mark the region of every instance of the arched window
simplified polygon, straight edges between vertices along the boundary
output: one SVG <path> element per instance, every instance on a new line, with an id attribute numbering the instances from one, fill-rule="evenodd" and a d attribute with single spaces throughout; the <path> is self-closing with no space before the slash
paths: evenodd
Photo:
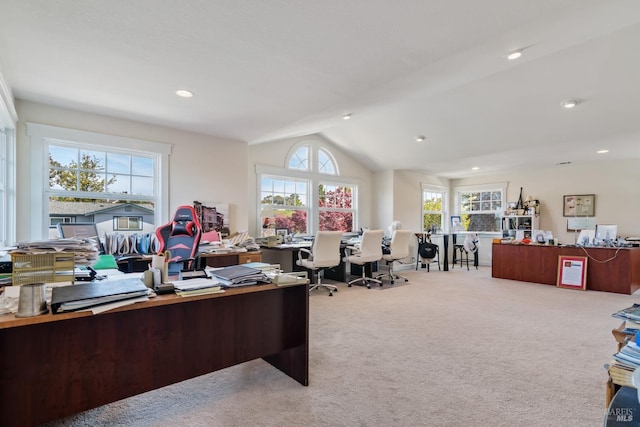
<path id="1" fill-rule="evenodd" d="M 296 149 L 291 156 L 288 163 L 288 168 L 291 169 L 309 171 L 309 158 L 310 146 L 304 145 Z"/>
<path id="2" fill-rule="evenodd" d="M 285 162 L 286 169 L 279 170 L 275 168 L 258 168 L 260 191 L 259 207 L 261 236 L 280 234 L 312 234 L 320 230 L 335 230 L 350 232 L 356 230 L 357 214 L 357 184 L 351 180 L 340 178 L 337 162 L 329 150 L 316 140 L 302 140 L 291 148 Z"/>

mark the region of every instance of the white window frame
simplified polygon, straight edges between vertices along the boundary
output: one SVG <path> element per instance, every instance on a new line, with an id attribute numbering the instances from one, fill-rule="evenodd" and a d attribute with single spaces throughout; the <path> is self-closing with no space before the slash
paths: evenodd
<path id="1" fill-rule="evenodd" d="M 483 211 L 476 211 L 472 214 L 494 214 L 501 215 L 505 208 L 506 204 L 506 198 L 508 183 L 504 182 L 500 182 L 496 183 L 491 183 L 467 186 L 459 186 L 454 188 L 454 215 L 461 215 L 469 212 L 461 213 L 461 193 L 501 191 L 501 209 L 498 211 L 493 210 Z M 500 232 L 499 230 L 494 232 L 484 231 L 478 231 L 479 234 L 495 234 Z M 476 232 L 474 229 L 469 232 Z M 449 228 L 450 224 L 448 224 Z"/>
<path id="2" fill-rule="evenodd" d="M 48 202 L 49 198 L 48 165 L 48 143 L 75 144 L 81 144 L 85 147 L 94 147 L 99 150 L 118 151 L 125 153 L 145 155 L 153 154 L 155 167 L 154 176 L 154 189 L 155 203 L 154 224 L 163 224 L 167 222 L 169 217 L 168 199 L 169 169 L 169 157 L 172 148 L 172 144 L 148 141 L 105 134 L 52 126 L 35 123 L 27 123 L 27 134 L 30 138 L 31 152 L 31 203 L 32 209 L 30 226 L 31 234 L 30 239 L 42 239 L 48 236 Z"/>
<path id="3" fill-rule="evenodd" d="M 345 182 L 329 181 L 325 179 L 321 179 L 316 185 L 315 190 L 317 196 L 315 199 L 315 205 L 317 222 L 318 228 L 319 226 L 320 212 L 351 212 L 353 220 L 352 231 L 357 230 L 356 220 L 357 214 L 356 204 L 358 191 L 358 187 Z M 339 187 L 349 187 L 352 191 L 352 208 L 321 208 L 319 205 L 319 186 L 321 185 L 327 186 L 327 185 Z M 326 178 L 327 175 L 321 175 Z"/>
<path id="4" fill-rule="evenodd" d="M 260 178 L 258 184 L 259 201 L 258 212 L 260 212 L 259 219 L 260 225 L 258 230 L 262 230 L 262 222 L 264 219 L 262 213 L 263 208 L 268 209 L 270 208 L 274 210 L 296 210 L 305 211 L 307 214 L 307 234 L 309 229 L 309 222 L 312 214 L 311 209 L 311 195 L 309 189 L 310 183 L 309 179 L 282 175 L 283 174 L 277 175 L 266 173 L 260 175 Z M 278 205 L 272 204 L 265 207 L 262 206 L 262 178 L 268 178 L 278 180 L 304 182 L 307 188 L 307 195 L 304 206 Z M 299 170 L 297 169 L 286 169 L 289 170 Z"/>
<path id="5" fill-rule="evenodd" d="M 292 146 L 284 162 L 285 167 L 278 167 L 263 165 L 256 165 L 256 191 L 257 195 L 256 206 L 256 222 L 257 230 L 262 230 L 262 223 L 260 213 L 262 209 L 261 196 L 261 181 L 264 175 L 298 179 L 309 180 L 309 195 L 310 199 L 309 203 L 308 224 L 308 233 L 312 235 L 316 233 L 319 225 L 318 190 L 320 184 L 325 184 L 352 187 L 354 192 L 352 203 L 354 213 L 353 228 L 355 230 L 359 229 L 358 206 L 358 199 L 357 195 L 360 184 L 359 180 L 339 176 L 339 166 L 332 154 L 330 149 L 317 141 L 305 139 Z M 313 170 L 311 171 L 305 171 L 287 168 L 290 158 L 301 145 L 311 145 L 310 160 Z M 322 174 L 317 171 L 317 162 L 315 161 L 317 148 L 322 148 L 331 156 L 335 167 L 336 175 Z"/>
<path id="6" fill-rule="evenodd" d="M 448 230 L 447 224 L 449 221 L 448 209 L 449 191 L 448 187 L 436 185 L 421 183 L 421 211 L 420 222 L 423 233 L 430 230 L 424 230 L 424 215 L 429 213 L 440 214 L 441 216 L 441 222 L 440 231 L 444 233 Z M 442 194 L 442 208 L 440 212 L 434 211 L 424 211 L 424 193 L 426 192 L 438 193 Z"/>
<path id="7" fill-rule="evenodd" d="M 0 73 L 0 248 L 14 245 L 16 241 L 16 208 L 17 204 L 16 195 L 16 124 L 18 119 L 13 100 L 12 92 Z"/>

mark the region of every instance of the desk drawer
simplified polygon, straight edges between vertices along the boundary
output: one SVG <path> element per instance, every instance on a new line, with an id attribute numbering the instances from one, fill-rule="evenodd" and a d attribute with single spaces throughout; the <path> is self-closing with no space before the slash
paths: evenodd
<path id="1" fill-rule="evenodd" d="M 261 252 L 245 252 L 247 253 L 242 253 L 238 254 L 238 264 L 243 264 L 251 262 L 261 262 L 262 260 Z"/>

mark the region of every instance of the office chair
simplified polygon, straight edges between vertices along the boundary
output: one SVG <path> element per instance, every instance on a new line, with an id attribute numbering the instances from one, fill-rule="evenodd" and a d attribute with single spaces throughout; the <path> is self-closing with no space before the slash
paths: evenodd
<path id="1" fill-rule="evenodd" d="M 382 246 L 383 230 L 365 230 L 362 237 L 361 243 L 357 246 L 347 246 L 347 249 L 351 251 L 351 254 L 345 257 L 345 261 L 355 264 L 360 265 L 362 270 L 362 276 L 348 282 L 349 287 L 358 282 L 370 289 L 370 282 L 375 282 L 382 286 L 381 280 L 366 276 L 366 266 L 378 261 L 382 258 Z"/>
<path id="2" fill-rule="evenodd" d="M 389 272 L 378 275 L 375 279 L 380 279 L 384 277 L 389 277 L 391 285 L 395 280 L 402 279 L 407 283 L 408 279 L 402 276 L 395 274 L 393 268 L 394 262 L 406 258 L 409 254 L 409 242 L 412 234 L 410 230 L 397 229 L 393 233 L 390 245 L 390 254 L 383 254 L 382 259 L 385 260 L 389 268 Z"/>
<path id="3" fill-rule="evenodd" d="M 193 206 L 185 205 L 178 207 L 171 221 L 156 228 L 156 236 L 159 242 L 158 254 L 170 252 L 171 256 L 169 261 L 168 272 L 169 275 L 178 275 L 181 270 L 193 269 L 196 264 L 194 261 L 197 255 L 199 245 L 202 233 L 200 223 Z"/>
<path id="4" fill-rule="evenodd" d="M 335 285 L 323 284 L 321 281 L 324 269 L 338 266 L 340 263 L 340 245 L 342 234 L 340 231 L 319 231 L 316 235 L 313 242 L 311 250 L 304 248 L 299 248 L 296 264 L 310 270 L 316 273 L 317 277 L 316 283 L 310 287 L 310 291 L 320 288 L 326 288 L 329 292 L 329 296 L 332 296 L 334 291 L 337 293 L 338 289 Z M 303 258 L 303 254 L 307 254 L 307 258 Z"/>

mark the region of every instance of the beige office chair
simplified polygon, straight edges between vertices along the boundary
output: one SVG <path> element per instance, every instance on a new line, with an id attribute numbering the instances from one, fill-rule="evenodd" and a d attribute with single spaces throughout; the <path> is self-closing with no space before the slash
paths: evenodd
<path id="1" fill-rule="evenodd" d="M 365 230 L 362 237 L 361 243 L 357 246 L 347 246 L 347 250 L 352 253 L 345 257 L 345 261 L 355 264 L 360 265 L 362 270 L 362 276 L 348 282 L 349 287 L 358 282 L 370 289 L 370 282 L 375 282 L 382 286 L 381 280 L 366 276 L 366 266 L 378 261 L 382 259 L 382 246 L 383 230 Z"/>
<path id="2" fill-rule="evenodd" d="M 311 250 L 300 248 L 298 254 L 298 259 L 295 264 L 316 272 L 317 278 L 317 282 L 310 287 L 310 291 L 320 288 L 326 288 L 329 292 L 329 296 L 332 296 L 334 291 L 337 293 L 338 289 L 335 285 L 323 284 L 321 281 L 324 269 L 338 266 L 341 260 L 340 247 L 342 232 L 338 231 L 319 231 L 315 236 Z M 303 254 L 307 254 L 307 258 L 304 258 Z"/>
<path id="3" fill-rule="evenodd" d="M 406 230 L 398 229 L 393 232 L 390 245 L 390 254 L 384 254 L 382 257 L 386 262 L 389 267 L 389 272 L 378 275 L 375 279 L 381 279 L 385 277 L 389 278 L 391 284 L 394 284 L 395 280 L 404 279 L 405 283 L 409 280 L 402 276 L 395 274 L 393 268 L 395 262 L 400 260 L 409 256 L 409 244 L 412 233 L 410 230 Z"/>

